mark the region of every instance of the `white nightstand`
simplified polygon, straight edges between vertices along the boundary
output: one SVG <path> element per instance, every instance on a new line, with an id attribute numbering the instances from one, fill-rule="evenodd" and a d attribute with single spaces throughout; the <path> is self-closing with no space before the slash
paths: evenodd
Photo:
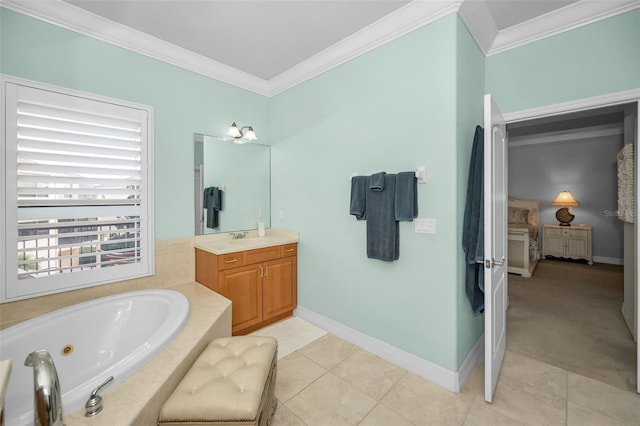
<path id="1" fill-rule="evenodd" d="M 543 258 L 547 256 L 552 256 L 576 259 L 584 259 L 588 261 L 589 265 L 593 265 L 592 256 L 592 227 L 584 225 L 566 226 L 543 224 Z"/>

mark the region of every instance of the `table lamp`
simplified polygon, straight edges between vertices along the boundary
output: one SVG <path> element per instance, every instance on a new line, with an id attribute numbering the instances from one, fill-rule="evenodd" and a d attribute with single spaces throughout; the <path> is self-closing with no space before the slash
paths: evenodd
<path id="1" fill-rule="evenodd" d="M 570 222 L 574 219 L 575 213 L 571 207 L 579 206 L 581 204 L 575 200 L 571 193 L 569 191 L 563 190 L 559 194 L 551 203 L 551 205 L 562 206 L 560 209 L 558 209 L 555 215 L 561 226 L 570 226 Z"/>

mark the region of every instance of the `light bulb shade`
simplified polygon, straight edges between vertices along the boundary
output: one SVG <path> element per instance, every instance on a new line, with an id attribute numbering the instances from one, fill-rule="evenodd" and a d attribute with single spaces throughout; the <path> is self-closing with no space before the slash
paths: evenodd
<path id="1" fill-rule="evenodd" d="M 257 140 L 257 137 L 252 127 L 248 127 L 247 131 L 244 134 L 243 138 L 249 141 L 253 141 Z"/>
<path id="2" fill-rule="evenodd" d="M 578 206 L 581 204 L 575 200 L 571 193 L 568 191 L 561 191 L 557 197 L 551 202 L 551 205 L 555 205 L 559 206 L 570 207 Z"/>
<path id="3" fill-rule="evenodd" d="M 227 132 L 227 136 L 234 138 L 238 138 L 242 137 L 242 134 L 240 130 L 237 126 L 235 122 L 233 122 L 231 126 L 228 130 Z"/>

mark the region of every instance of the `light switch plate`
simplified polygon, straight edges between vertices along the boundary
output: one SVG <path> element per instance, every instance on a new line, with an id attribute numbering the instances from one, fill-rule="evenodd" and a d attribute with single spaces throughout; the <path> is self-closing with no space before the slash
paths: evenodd
<path id="1" fill-rule="evenodd" d="M 414 228 L 416 233 L 436 234 L 436 219 L 430 218 L 415 218 L 414 221 Z"/>

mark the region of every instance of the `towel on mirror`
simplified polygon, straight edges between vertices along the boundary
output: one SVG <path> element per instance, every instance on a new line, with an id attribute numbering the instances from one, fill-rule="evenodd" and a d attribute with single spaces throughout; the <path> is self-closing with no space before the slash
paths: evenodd
<path id="1" fill-rule="evenodd" d="M 367 257 L 386 261 L 393 261 L 399 259 L 399 223 L 395 218 L 395 197 L 396 175 L 384 175 L 384 191 L 366 191 L 366 210 L 367 232 Z"/>
<path id="2" fill-rule="evenodd" d="M 371 175 L 370 180 L 370 184 L 369 188 L 371 191 L 380 192 L 384 191 L 385 187 L 385 177 L 386 173 L 384 172 L 381 172 Z"/>
<path id="3" fill-rule="evenodd" d="M 206 227 L 213 229 L 218 227 L 218 211 L 222 210 L 222 206 L 221 191 L 216 187 L 207 187 L 204 191 L 204 201 L 203 203 L 207 213 Z"/>
<path id="4" fill-rule="evenodd" d="M 368 186 L 369 176 L 353 176 L 351 180 L 350 214 L 355 216 L 357 220 L 362 220 L 366 219 L 366 194 L 368 191 Z"/>
<path id="5" fill-rule="evenodd" d="M 417 179 L 415 176 L 415 172 L 401 172 L 397 174 L 395 192 L 395 219 L 399 221 L 413 221 L 413 218 L 416 218 L 418 214 L 417 189 Z"/>

